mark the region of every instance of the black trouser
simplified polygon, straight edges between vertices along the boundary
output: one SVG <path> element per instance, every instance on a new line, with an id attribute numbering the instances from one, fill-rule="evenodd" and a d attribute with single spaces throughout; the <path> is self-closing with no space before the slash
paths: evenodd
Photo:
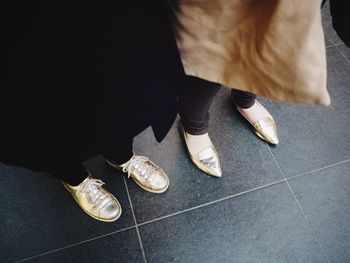
<path id="1" fill-rule="evenodd" d="M 81 183 L 89 174 L 79 160 L 68 159 L 64 157 L 58 161 L 58 163 L 50 165 L 50 167 L 46 170 L 53 176 L 61 180 L 66 182 L 71 185 L 77 185 Z M 104 158 L 105 158 L 118 164 L 122 164 L 128 161 L 133 155 L 133 150 L 132 152 L 133 144 L 133 137 L 127 136 L 123 138 L 118 138 L 110 141 L 102 146 L 103 150 L 102 154 Z"/>
<path id="2" fill-rule="evenodd" d="M 185 131 L 193 135 L 201 135 L 207 133 L 208 129 L 209 115 L 209 109 L 215 96 L 220 89 L 222 85 L 194 77 L 189 77 L 185 87 L 179 97 L 179 112 Z M 231 93 L 233 101 L 241 108 L 250 108 L 255 103 L 256 95 L 251 93 L 232 89 Z"/>

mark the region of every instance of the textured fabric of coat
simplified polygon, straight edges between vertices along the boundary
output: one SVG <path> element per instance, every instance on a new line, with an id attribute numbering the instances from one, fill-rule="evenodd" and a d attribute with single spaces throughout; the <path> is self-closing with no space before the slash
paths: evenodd
<path id="1" fill-rule="evenodd" d="M 177 42 L 186 74 L 199 77 L 210 81 L 220 83 L 228 87 L 247 91 L 276 100 L 300 103 L 310 103 L 327 105 L 331 102 L 326 87 L 326 61 L 323 29 L 321 23 L 320 0 L 313 0 L 307 1 L 299 0 L 173 0 L 174 10 L 174 23 L 177 33 Z"/>
<path id="2" fill-rule="evenodd" d="M 2 66 L 7 70 L 1 79 L 0 128 L 0 161 L 11 164 L 24 166 L 36 170 L 45 171 L 64 160 L 80 161 L 93 156 L 101 152 L 100 145 L 108 141 L 118 147 L 118 141 L 135 136 L 144 129 L 151 125 L 159 142 L 163 139 L 176 117 L 177 109 L 176 102 L 177 90 L 184 75 L 182 66 L 169 20 L 167 3 L 161 1 L 122 3 L 118 1 L 43 1 L 7 2 L 3 10 L 6 10 L 6 24 L 1 24 L 2 42 L 6 46 L 2 51 Z"/>

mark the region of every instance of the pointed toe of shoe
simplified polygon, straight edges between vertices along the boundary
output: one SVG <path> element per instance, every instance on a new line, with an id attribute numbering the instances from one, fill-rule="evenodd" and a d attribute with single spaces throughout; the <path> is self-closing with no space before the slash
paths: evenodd
<path id="1" fill-rule="evenodd" d="M 256 135 L 267 142 L 271 144 L 276 145 L 280 142 L 279 141 L 277 133 L 277 129 L 276 125 L 274 121 L 271 117 L 268 117 L 264 119 L 257 122 L 253 125 L 255 130 Z"/>
<path id="2" fill-rule="evenodd" d="M 218 178 L 222 177 L 222 170 L 220 169 L 211 169 L 211 175 L 215 177 L 220 177 Z"/>
<path id="3" fill-rule="evenodd" d="M 273 118 L 263 106 L 257 101 L 255 101 L 255 103 L 266 110 L 268 115 L 264 118 L 255 122 L 255 123 L 251 122 L 245 115 L 240 108 L 236 105 L 234 101 L 233 102 L 236 108 L 243 118 L 250 123 L 254 130 L 253 130 L 256 135 L 263 140 L 271 144 L 276 145 L 280 142 L 279 141 L 277 133 L 277 127 L 275 122 Z"/>
<path id="4" fill-rule="evenodd" d="M 199 169 L 205 173 L 214 177 L 222 177 L 222 172 L 219 157 L 217 153 L 213 144 L 212 144 L 208 147 L 207 147 L 200 152 L 194 155 L 192 155 L 188 148 L 186 137 L 186 133 L 181 123 L 182 122 L 179 122 L 178 129 L 179 133 L 185 144 L 187 153 L 194 165 Z"/>
<path id="5" fill-rule="evenodd" d="M 213 145 L 208 147 L 199 153 L 194 156 L 190 156 L 194 164 L 201 170 L 209 175 L 216 177 L 222 177 L 222 172 L 220 163 L 218 155 Z"/>

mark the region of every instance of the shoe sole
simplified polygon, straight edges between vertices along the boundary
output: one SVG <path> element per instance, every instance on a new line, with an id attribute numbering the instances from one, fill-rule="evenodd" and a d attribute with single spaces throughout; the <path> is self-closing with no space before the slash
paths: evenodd
<path id="1" fill-rule="evenodd" d="M 90 213 L 86 210 L 82 208 L 77 200 L 74 195 L 72 195 L 70 191 L 64 183 L 62 182 L 63 185 L 71 195 L 74 199 L 78 205 L 81 209 L 83 211 L 91 217 L 99 221 L 106 222 L 113 222 L 119 219 L 122 213 L 122 208 L 118 200 L 112 195 L 114 200 L 115 200 L 118 205 L 120 211 L 115 218 L 111 219 L 102 219 L 97 217 Z"/>
<path id="2" fill-rule="evenodd" d="M 142 185 L 136 180 L 131 176 L 132 179 L 139 187 L 148 192 L 160 194 L 160 193 L 164 193 L 168 189 L 170 182 L 169 184 L 169 180 L 168 179 L 167 184 L 165 188 L 160 190 L 155 190 L 147 188 Z M 120 168 L 109 161 L 107 160 L 105 160 L 108 165 L 113 168 L 118 170 L 119 171 L 124 172 Z M 161 168 L 160 169 L 165 173 Z"/>

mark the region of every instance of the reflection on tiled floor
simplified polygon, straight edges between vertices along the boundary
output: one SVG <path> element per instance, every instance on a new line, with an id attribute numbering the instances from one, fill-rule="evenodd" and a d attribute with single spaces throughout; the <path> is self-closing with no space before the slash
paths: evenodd
<path id="1" fill-rule="evenodd" d="M 87 163 L 89 169 L 100 176 L 119 200 L 123 208 L 123 216 L 113 224 L 103 223 L 91 219 L 81 211 L 57 180 L 46 175 L 31 172 L 24 169 L 0 165 L 0 262 L 28 261 L 33 262 L 209 262 L 350 262 L 350 108 L 350 49 L 343 44 L 332 28 L 327 4 L 323 12 L 328 61 L 328 87 L 332 100 L 332 105 L 326 109 L 316 106 L 278 103 L 260 99 L 272 112 L 279 128 L 280 145 L 273 147 L 269 146 L 254 135 L 244 120 L 234 111 L 229 99 L 229 90 L 223 88 L 216 98 L 211 109 L 210 134 L 220 156 L 224 173 L 221 179 L 212 178 L 197 170 L 188 159 L 177 132 L 176 123 L 162 144 L 156 143 L 151 130 L 147 130 L 135 139 L 135 151 L 149 156 L 163 167 L 172 181 L 169 190 L 163 194 L 151 194 L 142 190 L 119 173 L 107 168 L 100 155 Z"/>

